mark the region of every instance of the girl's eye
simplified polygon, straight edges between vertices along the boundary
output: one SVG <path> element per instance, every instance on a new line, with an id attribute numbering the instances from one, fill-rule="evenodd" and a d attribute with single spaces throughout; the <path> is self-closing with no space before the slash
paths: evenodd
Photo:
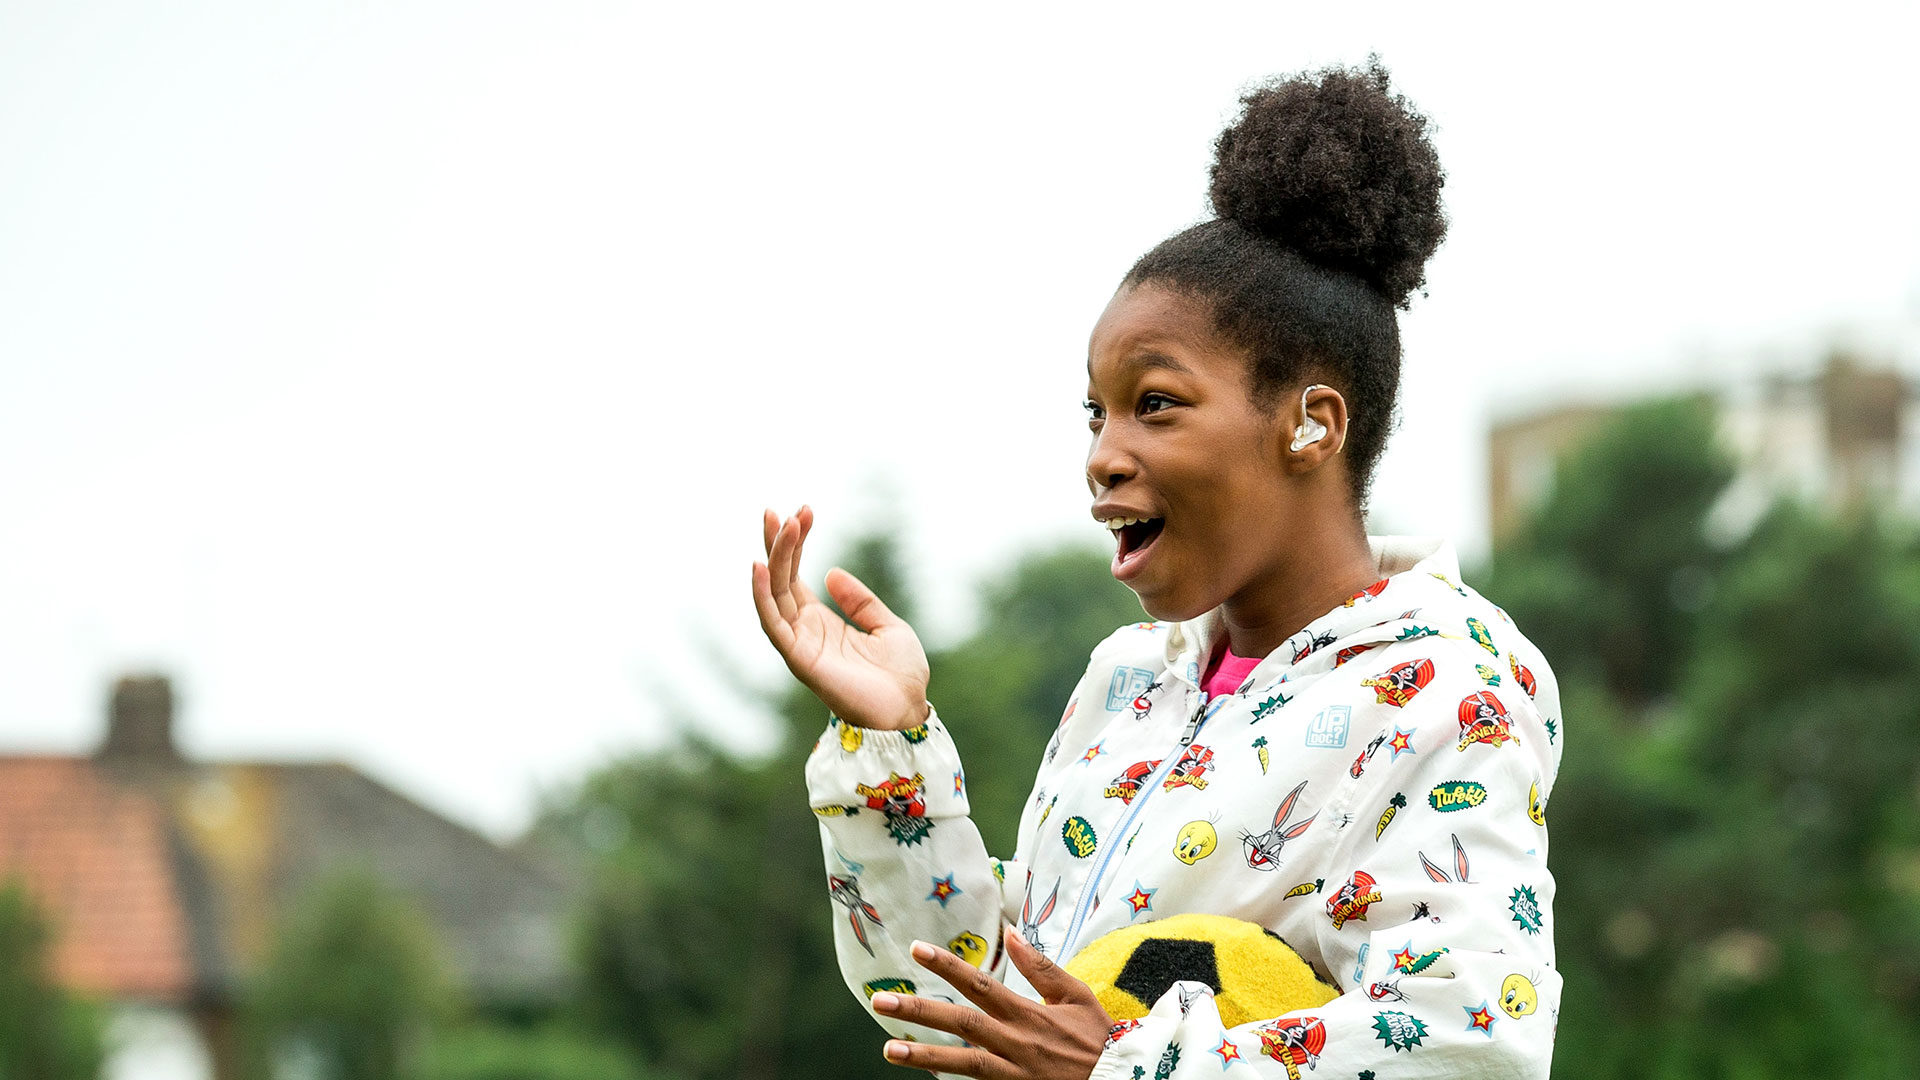
<path id="1" fill-rule="evenodd" d="M 1157 393 L 1148 393 L 1141 398 L 1141 412 L 1146 413 L 1158 412 L 1177 403 L 1165 394 Z"/>
<path id="2" fill-rule="evenodd" d="M 1090 419 L 1095 420 L 1104 419 L 1104 410 L 1098 405 L 1090 399 L 1082 401 L 1083 407 L 1088 413 Z"/>

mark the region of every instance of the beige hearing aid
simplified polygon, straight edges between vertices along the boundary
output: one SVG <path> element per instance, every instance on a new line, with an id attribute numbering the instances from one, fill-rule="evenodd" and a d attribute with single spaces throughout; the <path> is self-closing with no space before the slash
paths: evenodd
<path id="1" fill-rule="evenodd" d="M 1295 429 L 1295 437 L 1290 445 L 1292 451 L 1297 452 L 1328 435 L 1328 429 L 1306 412 L 1306 396 L 1312 389 L 1321 388 L 1325 384 L 1311 384 L 1303 390 L 1301 410 L 1304 422 Z"/>

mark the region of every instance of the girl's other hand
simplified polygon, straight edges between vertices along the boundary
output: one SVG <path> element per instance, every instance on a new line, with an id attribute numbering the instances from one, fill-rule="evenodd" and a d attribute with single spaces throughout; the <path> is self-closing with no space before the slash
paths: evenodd
<path id="1" fill-rule="evenodd" d="M 948 951 L 917 940 L 910 949 L 916 961 L 948 982 L 979 1008 L 971 1008 L 908 994 L 884 992 L 872 996 L 875 1011 L 953 1034 L 970 1044 L 959 1048 L 895 1040 L 887 1041 L 882 1051 L 888 1061 L 909 1067 L 988 1080 L 1086 1080 L 1101 1057 L 1113 1022 L 1089 987 L 1030 946 L 1010 925 L 1003 933 L 1010 958 L 1044 999 L 1035 1004 Z"/>
<path id="2" fill-rule="evenodd" d="M 927 656 L 913 629 L 891 612 L 858 578 L 837 567 L 828 572 L 825 583 L 830 596 L 853 623 L 841 618 L 798 579 L 801 548 L 814 520 L 810 507 L 804 506 L 792 517 L 781 522 L 771 509 L 764 512 L 763 529 L 768 561 L 753 563 L 753 592 L 762 628 L 793 674 L 841 719 L 858 727 L 900 730 L 926 722 L 929 712 L 926 698 L 929 676 Z"/>

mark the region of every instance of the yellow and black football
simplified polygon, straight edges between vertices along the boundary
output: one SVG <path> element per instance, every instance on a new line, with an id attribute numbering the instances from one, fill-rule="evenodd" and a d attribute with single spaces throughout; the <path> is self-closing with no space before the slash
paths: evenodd
<path id="1" fill-rule="evenodd" d="M 1141 1019 L 1175 981 L 1190 980 L 1211 986 L 1222 1021 L 1229 1027 L 1299 1009 L 1321 1006 L 1339 995 L 1283 939 L 1255 923 L 1219 915 L 1188 913 L 1120 928 L 1095 940 L 1064 964 L 1067 971 L 1088 985 L 1114 1020 Z"/>

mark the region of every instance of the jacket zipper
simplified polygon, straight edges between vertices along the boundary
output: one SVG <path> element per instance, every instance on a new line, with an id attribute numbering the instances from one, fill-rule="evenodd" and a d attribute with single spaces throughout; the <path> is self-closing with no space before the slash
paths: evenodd
<path id="1" fill-rule="evenodd" d="M 1091 912 L 1092 905 L 1100 884 L 1120 847 L 1119 837 L 1125 835 L 1154 791 L 1160 788 L 1166 774 L 1177 764 L 1184 751 L 1194 740 L 1205 718 L 1207 703 L 1206 696 L 1202 692 L 1200 702 L 1189 720 L 1174 751 L 1166 755 L 1160 767 L 1151 775 L 1149 783 L 1122 818 L 1113 834 L 1115 843 L 1103 853 L 1081 894 L 1058 954 L 1063 962 L 1072 955 L 1071 949 Z"/>

